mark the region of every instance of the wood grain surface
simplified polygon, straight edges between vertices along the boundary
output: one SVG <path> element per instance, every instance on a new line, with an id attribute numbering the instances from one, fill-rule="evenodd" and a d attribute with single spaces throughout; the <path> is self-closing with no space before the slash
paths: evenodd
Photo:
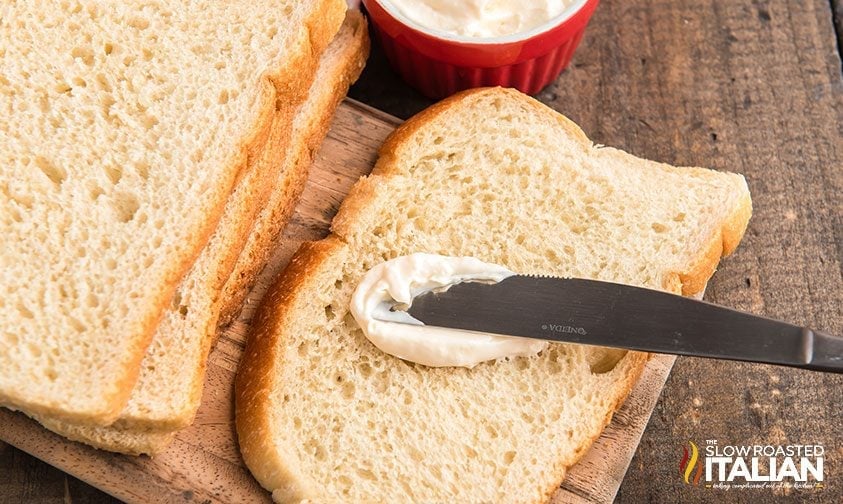
<path id="1" fill-rule="evenodd" d="M 843 326 L 843 94 L 837 27 L 843 10 L 838 0 L 602 0 L 570 68 L 536 98 L 571 117 L 597 142 L 620 147 L 641 156 L 679 164 L 694 164 L 746 173 L 753 195 L 755 214 L 743 243 L 734 256 L 724 262 L 708 288 L 708 300 L 842 334 Z M 616 502 L 843 502 L 843 422 L 839 422 L 843 393 L 843 377 L 764 366 L 682 358 L 677 361 L 618 494 Z M 823 443 L 827 450 L 825 490 L 771 494 L 755 491 L 721 493 L 684 485 L 676 474 L 682 444 L 716 438 L 722 443 Z M 0 502 L 105 502 L 109 497 L 13 448 L 0 445 Z M 407 117 L 431 103 L 399 81 L 376 48 L 365 73 L 350 95 L 399 117 Z"/>

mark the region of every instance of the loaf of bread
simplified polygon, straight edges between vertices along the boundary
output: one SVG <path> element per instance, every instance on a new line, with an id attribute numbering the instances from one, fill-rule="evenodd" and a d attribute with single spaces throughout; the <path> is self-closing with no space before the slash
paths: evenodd
<path id="1" fill-rule="evenodd" d="M 248 159 L 262 152 L 275 113 L 286 113 L 289 124 L 296 104 L 304 100 L 316 66 L 320 41 L 329 41 L 341 23 L 346 4 L 342 0 L 184 3 L 115 2 L 13 2 L 3 7 L 1 27 L 3 67 L 0 76 L 0 233 L 5 237 L 0 259 L 0 405 L 69 421 L 109 424 L 121 414 L 137 379 L 144 353 L 175 289 L 212 234 L 236 181 L 247 172 Z"/>
<path id="2" fill-rule="evenodd" d="M 502 359 L 466 368 L 429 368 L 383 354 L 366 339 L 349 312 L 349 299 L 363 273 L 381 261 L 416 252 L 475 257 L 519 272 L 600 279 L 693 295 L 702 289 L 722 257 L 738 245 L 751 213 L 750 196 L 743 176 L 697 168 L 679 168 L 641 159 L 617 150 L 593 145 L 573 122 L 515 90 L 483 89 L 457 95 L 412 118 L 386 141 L 372 175 L 359 181 L 343 204 L 327 239 L 304 245 L 262 303 L 236 379 L 236 420 L 241 452 L 249 469 L 279 503 L 309 498 L 316 502 L 535 502 L 545 500 L 608 423 L 644 367 L 648 354 L 555 343 L 537 356 Z"/>
<path id="3" fill-rule="evenodd" d="M 311 150 L 316 148 L 326 133 L 335 109 L 346 93 L 349 85 L 360 74 L 368 54 L 368 40 L 365 21 L 360 11 L 349 11 L 339 32 L 323 54 L 306 102 L 299 107 L 291 127 L 285 123 L 274 125 L 267 148 L 255 169 L 241 180 L 228 202 L 219 226 L 206 248 L 177 291 L 177 298 L 169 307 L 144 360 L 140 378 L 127 407 L 115 423 L 107 427 L 70 423 L 42 417 L 38 419 L 43 425 L 69 438 L 103 449 L 135 454 L 160 452 L 168 445 L 176 430 L 191 424 L 200 401 L 207 357 L 216 331 L 217 316 L 224 302 L 221 291 L 251 230 L 263 222 L 273 204 L 284 210 L 272 225 L 283 227 L 302 189 L 291 188 L 289 184 L 278 185 L 276 180 L 305 180 L 307 175 Z M 290 143 L 283 154 L 276 151 L 289 144 L 275 138 L 281 131 L 291 131 Z M 262 205 L 255 198 L 267 200 L 270 192 L 274 195 L 269 207 Z M 263 264 L 250 266 L 259 271 Z"/>

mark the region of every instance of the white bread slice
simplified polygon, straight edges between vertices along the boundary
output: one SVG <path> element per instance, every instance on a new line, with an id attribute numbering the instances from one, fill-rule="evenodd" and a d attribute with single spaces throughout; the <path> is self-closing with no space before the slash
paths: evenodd
<path id="1" fill-rule="evenodd" d="M 279 503 L 310 498 L 317 502 L 534 502 L 546 500 L 612 417 L 643 368 L 648 354 L 557 344 L 537 356 L 488 362 L 473 368 L 427 368 L 386 355 L 367 341 L 348 311 L 349 298 L 362 275 L 376 263 L 413 252 L 474 256 L 519 272 L 604 279 L 691 295 L 702 289 L 721 257 L 736 248 L 751 214 L 750 196 L 743 176 L 697 168 L 678 168 L 637 158 L 617 150 L 594 146 L 574 123 L 532 99 L 512 90 L 482 89 L 459 94 L 410 119 L 387 140 L 372 175 L 356 183 L 333 222 L 333 234 L 320 242 L 305 244 L 265 298 L 257 316 L 236 380 L 236 420 L 241 452 L 249 469 Z"/>
<path id="2" fill-rule="evenodd" d="M 306 178 L 310 159 L 309 152 L 317 146 L 326 133 L 336 108 L 345 95 L 349 86 L 359 75 L 365 63 L 369 46 L 365 20 L 360 11 L 349 11 L 341 29 L 324 53 L 306 102 L 298 109 L 293 125 L 290 146 L 282 156 L 272 148 L 267 149 L 255 173 L 264 173 L 259 177 L 246 176 L 228 202 L 220 226 L 179 290 L 181 303 L 170 307 L 145 359 L 140 379 L 127 408 L 115 423 L 107 427 L 80 425 L 43 418 L 37 418 L 46 427 L 69 438 L 103 449 L 133 454 L 163 452 L 177 430 L 191 424 L 200 402 L 207 358 L 216 330 L 217 315 L 224 301 L 220 296 L 223 283 L 248 235 L 248 230 L 261 222 L 250 222 L 258 213 L 260 205 L 243 196 L 249 191 L 248 184 L 272 187 L 273 194 L 284 193 L 288 198 L 275 198 L 275 205 L 294 207 L 298 194 L 290 194 L 286 187 L 270 184 L 277 178 Z M 227 264 L 227 270 L 220 267 L 221 262 Z"/>
<path id="3" fill-rule="evenodd" d="M 346 8 L 343 0 L 238 2 L 201 2 L 195 5 L 139 2 L 11 2 L 0 8 L 3 66 L 0 81 L 0 232 L 5 238 L 0 260 L 0 405 L 69 420 L 109 424 L 125 406 L 138 375 L 141 359 L 174 289 L 211 235 L 237 178 L 244 173 L 248 158 L 263 149 L 276 108 L 283 110 L 305 98 L 319 53 L 340 26 Z"/>

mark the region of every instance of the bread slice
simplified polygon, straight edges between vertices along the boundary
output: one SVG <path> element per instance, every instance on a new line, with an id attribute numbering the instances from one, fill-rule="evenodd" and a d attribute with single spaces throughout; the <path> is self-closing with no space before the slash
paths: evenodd
<path id="1" fill-rule="evenodd" d="M 274 111 L 304 100 L 320 42 L 327 43 L 340 26 L 345 8 L 343 0 L 202 2 L 198 4 L 137 4 L 102 2 L 11 3 L 3 9 L 0 34 L 5 42 L 0 52 L 4 62 L 0 82 L 0 232 L 5 237 L 0 267 L 0 405 L 69 420 L 108 424 L 121 413 L 136 381 L 144 352 L 174 290 L 212 233 L 235 182 L 248 161 L 265 143 Z"/>
<path id="2" fill-rule="evenodd" d="M 372 175 L 357 182 L 335 218 L 331 237 L 303 246 L 266 297 L 257 316 L 236 380 L 236 422 L 242 456 L 253 475 L 281 502 L 310 498 L 317 502 L 455 502 L 540 501 L 547 498 L 612 417 L 643 368 L 648 354 L 557 343 L 538 355 L 483 363 L 474 368 L 428 368 L 385 355 L 368 342 L 347 310 L 351 294 L 365 271 L 384 260 L 415 252 L 472 256 L 524 273 L 572 276 L 608 280 L 691 295 L 702 289 L 721 257 L 736 248 L 751 214 L 750 196 L 743 176 L 697 168 L 679 168 L 644 160 L 614 149 L 594 146 L 573 122 L 517 91 L 496 88 L 470 91 L 448 99 L 409 120 L 386 141 Z"/>
<path id="3" fill-rule="evenodd" d="M 116 422 L 107 428 L 74 424 L 41 417 L 37 419 L 46 427 L 69 438 L 103 449 L 134 454 L 160 452 L 170 443 L 176 431 L 192 422 L 200 401 L 206 361 L 216 330 L 217 315 L 224 301 L 220 296 L 221 289 L 248 234 L 252 222 L 241 217 L 247 214 L 254 218 L 258 213 L 255 202 L 245 198 L 249 184 L 270 186 L 277 177 L 306 178 L 310 158 L 308 154 L 325 135 L 336 107 L 345 95 L 350 84 L 360 74 L 368 54 L 368 39 L 365 20 L 359 11 L 349 11 L 343 26 L 323 55 L 307 100 L 298 110 L 293 124 L 291 142 L 285 154 L 280 156 L 274 149 L 267 149 L 257 173 L 264 173 L 261 177 L 246 177 L 232 196 L 215 235 L 179 290 L 179 302 L 170 307 L 145 359 L 140 379 L 127 408 Z M 274 204 L 293 207 L 295 202 L 283 198 Z M 273 187 L 273 192 L 288 191 L 283 187 Z M 223 262 L 228 265 L 227 271 L 219 266 Z M 294 200 L 299 196 L 287 194 Z"/>

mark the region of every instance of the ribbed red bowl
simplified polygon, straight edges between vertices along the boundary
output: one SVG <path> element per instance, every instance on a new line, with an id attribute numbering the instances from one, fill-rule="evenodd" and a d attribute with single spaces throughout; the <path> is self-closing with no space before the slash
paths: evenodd
<path id="1" fill-rule="evenodd" d="M 429 30 L 407 19 L 390 7 L 377 0 L 363 0 L 376 34 L 390 63 L 406 82 L 427 96 L 438 99 L 468 88 L 490 86 L 514 87 L 528 94 L 535 94 L 551 82 L 567 67 L 599 0 L 577 0 L 559 16 L 532 30 L 514 35 L 484 39 L 474 39 Z"/>

